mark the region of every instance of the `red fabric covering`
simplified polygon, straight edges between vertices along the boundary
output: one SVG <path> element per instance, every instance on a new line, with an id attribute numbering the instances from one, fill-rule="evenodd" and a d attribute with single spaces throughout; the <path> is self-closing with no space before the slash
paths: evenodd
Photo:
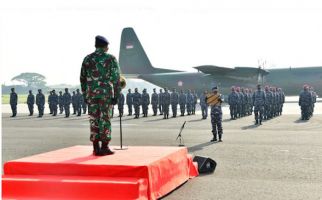
<path id="1" fill-rule="evenodd" d="M 156 199 L 161 197 L 168 193 L 189 179 L 198 175 L 197 167 L 192 161 L 192 157 L 187 154 L 187 148 L 183 147 L 130 147 L 126 150 L 117 151 L 114 155 L 99 157 L 92 155 L 92 147 L 86 146 L 76 146 L 68 148 L 62 149 L 50 152 L 16 160 L 5 163 L 4 168 L 5 175 L 44 175 L 67 176 L 87 176 L 112 177 L 141 178 L 148 180 L 148 199 Z"/>
<path id="2" fill-rule="evenodd" d="M 129 178 L 117 178 L 97 177 L 75 176 L 48 176 L 42 175 L 38 176 L 8 175 L 4 175 L 2 181 L 3 192 L 2 195 L 3 199 L 81 199 L 89 199 L 93 200 L 100 199 L 148 199 L 148 191 L 147 193 L 148 186 L 147 179 Z"/>

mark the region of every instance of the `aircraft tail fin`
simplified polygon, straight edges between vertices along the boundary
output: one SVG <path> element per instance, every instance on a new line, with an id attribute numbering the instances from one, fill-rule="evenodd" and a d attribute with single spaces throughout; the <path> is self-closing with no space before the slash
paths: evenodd
<path id="1" fill-rule="evenodd" d="M 122 73 L 126 75 L 130 75 L 149 74 L 155 73 L 155 69 L 151 64 L 133 28 L 129 27 L 128 28 L 124 28 L 122 32 L 119 56 L 119 62 Z"/>
<path id="2" fill-rule="evenodd" d="M 127 77 L 132 78 L 138 78 L 139 75 L 146 74 L 165 73 L 176 72 L 180 72 L 180 71 L 168 69 L 157 68 L 153 67 L 142 46 L 133 28 L 129 27 L 123 29 L 121 39 L 119 57 L 119 62 L 122 74 L 123 74 Z"/>

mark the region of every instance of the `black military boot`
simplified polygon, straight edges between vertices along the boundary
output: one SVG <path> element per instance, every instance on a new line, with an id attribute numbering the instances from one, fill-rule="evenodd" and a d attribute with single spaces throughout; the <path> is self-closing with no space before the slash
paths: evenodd
<path id="1" fill-rule="evenodd" d="M 255 125 L 259 124 L 258 123 L 258 120 L 256 118 Z"/>
<path id="2" fill-rule="evenodd" d="M 219 136 L 219 142 L 223 142 L 222 139 L 222 133 L 220 133 Z"/>
<path id="3" fill-rule="evenodd" d="M 261 121 L 260 119 L 259 124 L 262 125 L 262 120 Z"/>
<path id="4" fill-rule="evenodd" d="M 108 143 L 104 142 L 102 142 L 102 146 L 100 150 L 100 154 L 101 156 L 114 154 L 114 152 L 110 150 L 109 146 L 108 148 Z"/>
<path id="5" fill-rule="evenodd" d="M 93 144 L 93 154 L 96 156 L 100 156 L 100 149 L 99 142 L 98 141 L 94 141 Z"/>
<path id="6" fill-rule="evenodd" d="M 216 136 L 214 136 L 212 140 L 209 142 L 216 142 L 217 140 Z"/>

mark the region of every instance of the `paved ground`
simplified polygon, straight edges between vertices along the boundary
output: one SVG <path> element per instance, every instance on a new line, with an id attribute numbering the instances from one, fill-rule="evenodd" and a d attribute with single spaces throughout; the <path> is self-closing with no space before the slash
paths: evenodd
<path id="1" fill-rule="evenodd" d="M 124 117 L 123 122 L 124 144 L 129 145 L 150 145 L 173 146 L 177 145 L 175 139 L 183 122 L 187 121 L 186 127 L 183 132 L 184 140 L 191 154 L 212 157 L 218 164 L 215 173 L 208 175 L 202 175 L 189 181 L 163 199 L 170 200 L 207 199 L 284 199 L 310 199 L 315 200 L 322 199 L 322 103 L 318 103 L 316 107 L 317 114 L 309 121 L 303 122 L 299 120 L 297 104 L 285 104 L 285 114 L 281 116 L 266 122 L 261 126 L 253 126 L 253 116 L 251 116 L 231 122 L 228 115 L 224 115 L 223 125 L 224 129 L 223 143 L 212 143 L 208 142 L 211 138 L 210 127 L 210 120 L 200 120 L 200 112 L 193 116 L 180 117 L 163 120 L 161 116 L 142 118 L 135 120 L 131 117 Z M 53 117 L 47 115 L 42 119 L 26 116 L 26 114 L 19 114 L 17 118 L 11 119 L 3 105 L 2 124 L 2 163 L 13 159 L 74 145 L 90 145 L 88 132 L 89 126 L 87 116 L 77 117 L 73 116 L 67 120 L 63 116 Z M 118 120 L 116 117 L 113 121 L 113 136 L 112 145 L 119 145 L 119 129 Z M 223 111 L 227 114 L 227 107 Z"/>

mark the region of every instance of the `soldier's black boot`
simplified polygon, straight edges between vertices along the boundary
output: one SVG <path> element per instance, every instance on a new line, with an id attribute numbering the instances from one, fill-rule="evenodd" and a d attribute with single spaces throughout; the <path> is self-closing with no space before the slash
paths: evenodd
<path id="1" fill-rule="evenodd" d="M 93 144 L 93 154 L 97 156 L 101 155 L 100 154 L 100 150 L 99 143 L 98 141 L 94 141 Z"/>
<path id="2" fill-rule="evenodd" d="M 209 142 L 216 142 L 217 140 L 216 136 L 214 136 L 212 140 Z"/>
<path id="3" fill-rule="evenodd" d="M 262 125 L 262 120 L 260 118 L 259 124 Z"/>
<path id="4" fill-rule="evenodd" d="M 223 142 L 222 139 L 222 133 L 220 133 L 219 136 L 219 142 Z"/>
<path id="5" fill-rule="evenodd" d="M 108 148 L 108 143 L 104 142 L 102 142 L 102 145 L 100 150 L 100 154 L 101 156 L 114 154 L 114 152 L 110 150 L 109 146 Z"/>
<path id="6" fill-rule="evenodd" d="M 258 120 L 256 118 L 255 125 L 259 124 L 258 123 Z"/>

